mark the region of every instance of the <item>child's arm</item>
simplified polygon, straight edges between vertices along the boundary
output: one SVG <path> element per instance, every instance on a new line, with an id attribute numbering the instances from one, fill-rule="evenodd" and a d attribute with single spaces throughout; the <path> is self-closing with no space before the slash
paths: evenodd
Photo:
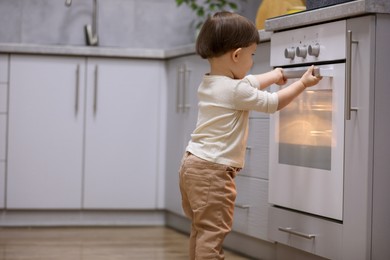
<path id="1" fill-rule="evenodd" d="M 281 68 L 277 68 L 273 70 L 268 72 L 256 75 L 254 75 L 260 83 L 260 85 L 259 89 L 264 89 L 268 87 L 273 84 L 282 85 L 286 84 L 286 80 L 283 75 L 283 71 Z"/>
<path id="2" fill-rule="evenodd" d="M 286 106 L 295 98 L 308 87 L 310 87 L 316 85 L 321 79 L 321 77 L 317 77 L 312 75 L 313 73 L 314 66 L 311 66 L 299 80 L 286 87 L 282 89 L 277 92 L 278 96 L 278 106 L 277 110 L 279 110 Z"/>

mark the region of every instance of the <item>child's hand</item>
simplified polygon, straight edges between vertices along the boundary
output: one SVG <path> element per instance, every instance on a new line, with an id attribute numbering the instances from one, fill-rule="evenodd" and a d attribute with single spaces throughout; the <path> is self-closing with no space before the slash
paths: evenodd
<path id="1" fill-rule="evenodd" d="M 279 85 L 280 86 L 285 84 L 287 80 L 284 76 L 283 73 L 283 69 L 281 68 L 275 68 L 273 71 L 275 80 L 275 84 Z"/>
<path id="2" fill-rule="evenodd" d="M 300 80 L 301 82 L 305 87 L 305 88 L 313 86 L 317 84 L 322 78 L 323 77 L 319 77 L 313 76 L 314 65 L 308 68 L 308 69 L 305 73 L 301 78 Z"/>

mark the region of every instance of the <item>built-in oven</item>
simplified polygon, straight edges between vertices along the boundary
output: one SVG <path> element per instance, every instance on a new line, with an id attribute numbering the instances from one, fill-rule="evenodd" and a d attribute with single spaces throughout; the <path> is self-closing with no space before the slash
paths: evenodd
<path id="1" fill-rule="evenodd" d="M 269 203 L 276 206 L 341 221 L 343 217 L 344 147 L 345 118 L 349 116 L 350 110 L 350 94 L 346 85 L 350 84 L 347 75 L 350 67 L 347 47 L 349 43 L 346 30 L 346 21 L 339 21 L 331 23 L 275 33 L 271 39 L 271 67 L 283 67 L 285 76 L 288 80 L 285 86 L 289 85 L 300 78 L 310 65 L 315 64 L 315 73 L 323 77 L 319 84 L 308 88 L 287 106 L 270 117 L 270 123 Z"/>
<path id="2" fill-rule="evenodd" d="M 386 74 L 389 68 L 390 54 L 387 47 L 390 37 L 390 15 L 370 14 L 327 23 L 309 24 L 305 27 L 275 31 L 271 37 L 271 63 L 273 67 L 282 67 L 290 85 L 307 67 L 314 63 L 323 78 L 318 85 L 308 88 L 287 107 L 271 117 L 271 128 L 269 175 L 268 239 L 275 242 L 278 259 L 312 259 L 308 253 L 334 260 L 345 260 L 390 259 L 389 240 L 389 169 L 389 148 L 388 135 L 390 123 L 386 118 L 390 90 Z M 301 14 L 300 19 L 306 17 L 313 17 Z M 280 20 L 276 19 L 273 23 L 277 24 Z"/>

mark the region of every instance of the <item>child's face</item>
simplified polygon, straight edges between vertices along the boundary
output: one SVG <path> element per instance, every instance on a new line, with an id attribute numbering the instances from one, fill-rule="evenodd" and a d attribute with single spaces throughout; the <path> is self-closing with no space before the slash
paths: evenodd
<path id="1" fill-rule="evenodd" d="M 233 72 L 234 74 L 234 78 L 239 79 L 241 79 L 245 77 L 252 67 L 254 62 L 253 61 L 253 57 L 255 54 L 257 48 L 257 44 L 253 42 L 253 44 L 247 47 L 243 48 L 242 47 L 238 53 L 237 51 L 237 61 L 235 64 Z"/>

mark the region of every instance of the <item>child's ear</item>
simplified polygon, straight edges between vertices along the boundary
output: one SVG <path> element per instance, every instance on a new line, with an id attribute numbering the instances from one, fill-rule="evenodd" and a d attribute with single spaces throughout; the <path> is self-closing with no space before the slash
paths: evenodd
<path id="1" fill-rule="evenodd" d="M 234 50 L 231 55 L 233 56 L 231 56 L 234 62 L 237 62 L 239 59 L 242 49 L 243 48 L 239 48 L 235 50 Z"/>

